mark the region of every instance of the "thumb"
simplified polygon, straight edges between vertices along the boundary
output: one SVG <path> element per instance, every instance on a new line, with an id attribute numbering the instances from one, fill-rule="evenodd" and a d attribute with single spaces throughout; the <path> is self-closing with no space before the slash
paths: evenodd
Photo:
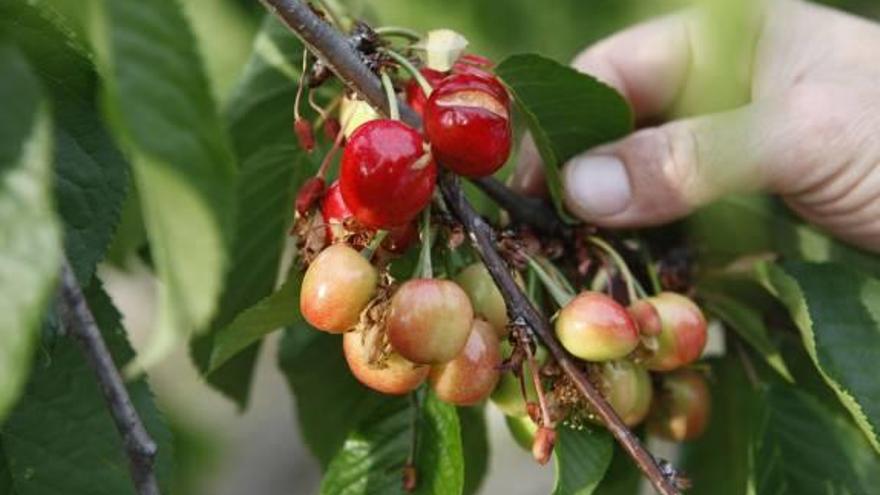
<path id="1" fill-rule="evenodd" d="M 676 121 L 657 127 L 643 129 L 618 142 L 591 150 L 570 160 L 563 170 L 564 199 L 568 209 L 583 220 L 609 227 L 628 227 L 656 225 L 681 217 L 726 193 L 751 191 L 768 187 L 778 171 L 764 166 L 772 161 L 765 143 L 777 133 L 768 119 L 781 120 L 772 116 L 772 111 L 759 109 L 753 105 L 722 114 Z"/>

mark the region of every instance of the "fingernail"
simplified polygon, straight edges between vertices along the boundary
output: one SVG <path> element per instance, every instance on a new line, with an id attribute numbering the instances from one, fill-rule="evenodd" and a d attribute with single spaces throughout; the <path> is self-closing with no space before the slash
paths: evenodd
<path id="1" fill-rule="evenodd" d="M 628 176 L 622 161 L 614 156 L 604 155 L 583 155 L 570 160 L 565 169 L 564 174 L 566 199 L 574 213 L 587 219 L 593 219 L 610 216 L 625 210 L 631 201 L 632 194 Z"/>

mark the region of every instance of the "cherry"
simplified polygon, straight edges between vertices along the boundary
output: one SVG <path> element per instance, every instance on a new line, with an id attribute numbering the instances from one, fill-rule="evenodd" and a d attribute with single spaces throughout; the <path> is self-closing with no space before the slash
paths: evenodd
<path id="1" fill-rule="evenodd" d="M 341 160 L 340 182 L 341 192 L 345 202 L 359 222 L 370 228 L 387 229 L 404 225 L 412 220 L 430 201 L 435 185 L 437 170 L 430 154 L 425 152 L 423 139 L 418 132 L 396 120 L 380 119 L 368 122 L 360 127 L 350 136 Z"/>
<path id="2" fill-rule="evenodd" d="M 700 374 L 692 370 L 680 370 L 664 376 L 663 381 L 657 395 L 657 399 L 648 420 L 649 431 L 656 435 L 669 440 L 679 442 L 695 439 L 701 435 L 707 426 L 711 410 L 711 398 L 708 386 L 704 377 Z"/>
<path id="3" fill-rule="evenodd" d="M 488 74 L 483 75 L 469 74 L 452 74 L 443 80 L 432 93 L 424 110 L 425 133 L 431 143 L 433 156 L 443 165 L 461 175 L 469 177 L 480 177 L 490 175 L 500 168 L 507 160 L 511 147 L 511 130 L 509 114 L 509 97 L 505 89 L 495 77 Z"/>
<path id="4" fill-rule="evenodd" d="M 376 269 L 357 251 L 343 244 L 335 244 L 325 249 L 313 260 L 303 278 L 300 295 L 300 312 L 309 324 L 321 330 L 332 333 L 341 333 L 352 327 L 358 322 L 360 313 L 372 298 L 378 284 L 378 274 Z"/>
<path id="5" fill-rule="evenodd" d="M 527 416 L 505 416 L 505 421 L 512 436 L 516 443 L 525 450 L 531 451 L 538 426 Z"/>
<path id="6" fill-rule="evenodd" d="M 537 402 L 538 398 L 528 361 L 524 360 L 522 366 L 522 374 L 526 392 L 526 396 L 524 399 L 520 386 L 520 379 L 512 372 L 502 373 L 499 381 L 491 396 L 492 401 L 506 416 L 527 416 L 526 401 Z M 546 362 L 548 354 L 545 348 L 538 345 L 535 352 L 535 359 L 539 368 Z M 513 348 L 509 342 L 505 340 L 501 342 L 501 352 L 504 359 L 509 358 Z"/>
<path id="7" fill-rule="evenodd" d="M 327 243 L 332 243 L 343 238 L 352 222 L 356 222 L 353 215 L 347 206 L 342 196 L 338 181 L 335 181 L 325 193 L 321 206 L 321 210 L 327 233 Z M 418 240 L 418 227 L 416 222 L 412 221 L 404 225 L 396 227 L 390 229 L 386 238 L 382 243 L 383 248 L 392 253 L 401 254 Z"/>
<path id="8" fill-rule="evenodd" d="M 602 363 L 600 373 L 598 374 L 601 391 L 611 406 L 626 425 L 632 427 L 642 422 L 650 410 L 653 392 L 650 375 L 646 369 L 628 360 L 618 360 Z"/>
<path id="9" fill-rule="evenodd" d="M 468 295 L 472 304 L 475 315 L 480 316 L 490 323 L 495 330 L 499 338 L 505 337 L 509 333 L 507 309 L 505 301 L 484 264 L 478 262 L 468 266 L 458 274 L 455 280 Z"/>
<path id="10" fill-rule="evenodd" d="M 586 291 L 577 296 L 561 309 L 555 324 L 556 334 L 564 348 L 576 357 L 590 361 L 607 361 L 622 358 L 634 350 L 639 342 L 639 334 L 635 323 L 627 311 L 613 299 L 601 293 Z"/>
<path id="11" fill-rule="evenodd" d="M 456 283 L 447 280 L 431 279 L 413 279 L 404 283 L 392 297 L 389 314 L 386 323 L 388 338 L 392 348 L 405 358 L 418 364 L 441 364 L 454 359 L 464 347 L 471 332 L 473 321 L 473 310 L 466 294 Z"/>
<path id="12" fill-rule="evenodd" d="M 428 99 L 417 80 L 414 78 L 408 81 L 405 88 L 406 101 L 409 105 L 419 116 L 423 116 L 424 108 Z M 421 68 L 420 72 L 431 86 L 435 87 L 442 79 L 446 77 L 445 73 L 429 68 Z"/>
<path id="13" fill-rule="evenodd" d="M 492 326 L 480 319 L 474 319 L 470 334 L 464 347 L 454 359 L 444 364 L 433 367 L 430 374 L 430 383 L 438 398 L 446 402 L 460 406 L 477 404 L 489 396 L 495 387 L 500 375 L 499 367 L 502 361 L 498 338 Z"/>
<path id="14" fill-rule="evenodd" d="M 649 337 L 649 347 L 657 347 L 645 361 L 645 366 L 654 371 L 669 371 L 686 365 L 698 359 L 704 349 L 707 339 L 707 323 L 700 308 L 689 298 L 673 292 L 663 292 L 656 296 L 638 301 L 630 306 L 630 312 L 634 317 L 642 333 Z"/>
<path id="15" fill-rule="evenodd" d="M 361 332 L 346 332 L 343 337 L 343 350 L 345 358 L 352 373 L 358 381 L 371 388 L 382 393 L 394 395 L 402 395 L 414 390 L 426 380 L 431 369 L 427 366 L 421 366 L 410 362 L 393 352 L 388 355 L 384 362 L 371 364 L 367 354 L 367 348 L 363 341 Z"/>

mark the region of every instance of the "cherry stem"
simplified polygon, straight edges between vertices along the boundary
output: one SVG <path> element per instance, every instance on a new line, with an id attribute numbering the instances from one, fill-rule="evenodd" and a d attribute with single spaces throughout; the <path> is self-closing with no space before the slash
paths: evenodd
<path id="1" fill-rule="evenodd" d="M 374 29 L 374 32 L 380 36 L 387 37 L 395 36 L 405 38 L 414 41 L 418 41 L 422 39 L 422 34 L 414 30 L 408 28 L 397 26 L 383 26 Z"/>
<path id="2" fill-rule="evenodd" d="M 361 251 L 361 255 L 365 257 L 369 261 L 382 242 L 388 234 L 388 230 L 379 230 L 375 235 L 368 245 Z"/>
<path id="3" fill-rule="evenodd" d="M 536 360 L 529 341 L 530 340 L 526 335 L 525 349 L 529 365 L 531 377 L 533 381 L 537 394 L 542 417 L 542 426 L 553 429 L 554 425 L 550 418 L 549 410 L 547 403 Z"/>
<path id="4" fill-rule="evenodd" d="M 323 159 L 315 176 L 319 178 L 324 179 L 330 166 L 333 162 L 333 158 L 337 152 L 341 147 L 342 142 L 344 139 L 344 133 L 340 130 L 335 139 L 330 149 Z"/>
<path id="5" fill-rule="evenodd" d="M 295 96 L 294 107 L 294 115 L 295 121 L 299 121 L 301 118 L 300 110 L 301 100 L 305 85 L 304 82 L 308 68 L 308 58 L 310 55 L 308 49 L 303 49 L 301 74 L 299 79 Z"/>
<path id="6" fill-rule="evenodd" d="M 432 244 L 431 205 L 429 204 L 423 211 L 421 230 L 422 243 L 418 265 L 416 271 L 415 277 L 428 279 L 433 278 L 433 269 L 431 255 Z"/>
<path id="7" fill-rule="evenodd" d="M 381 81 L 384 88 L 389 107 L 389 117 L 394 120 L 400 120 L 400 113 L 397 99 L 393 84 L 386 71 L 381 72 Z"/>
<path id="8" fill-rule="evenodd" d="M 535 258 L 527 256 L 529 266 L 538 277 L 556 302 L 560 308 L 566 306 L 575 296 L 574 291 L 570 286 L 566 287 L 559 283 L 559 281 L 546 271 L 539 261 Z"/>
<path id="9" fill-rule="evenodd" d="M 640 251 L 645 268 L 654 294 L 659 294 L 662 290 L 662 286 L 655 266 L 649 251 L 644 243 L 639 239 L 640 247 L 639 251 Z"/>
<path id="10" fill-rule="evenodd" d="M 433 88 L 421 72 L 404 56 L 390 49 L 386 49 L 382 50 L 393 59 L 411 75 L 416 80 L 426 97 L 430 96 L 433 90 Z"/>
<path id="11" fill-rule="evenodd" d="M 635 278 L 628 266 L 618 252 L 609 244 L 601 238 L 594 236 L 587 236 L 587 240 L 599 248 L 611 257 L 614 262 L 623 275 L 626 282 L 630 303 L 635 302 L 640 294 L 641 297 L 647 297 L 647 293 Z"/>

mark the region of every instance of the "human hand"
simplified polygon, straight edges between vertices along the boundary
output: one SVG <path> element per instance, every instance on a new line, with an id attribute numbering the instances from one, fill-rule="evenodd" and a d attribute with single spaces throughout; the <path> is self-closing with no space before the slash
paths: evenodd
<path id="1" fill-rule="evenodd" d="M 880 25 L 827 8 L 795 0 L 775 0 L 767 3 L 754 38 L 741 41 L 754 44 L 745 88 L 748 101 L 741 107 L 719 113 L 685 118 L 642 129 L 621 140 L 586 152 L 570 160 L 563 171 L 566 206 L 572 213 L 589 222 L 608 227 L 654 226 L 686 215 L 696 208 L 729 193 L 760 191 L 776 192 L 798 214 L 843 240 L 880 253 Z M 580 54 L 572 65 L 614 87 L 629 101 L 639 122 L 654 121 L 670 113 L 678 103 L 700 96 L 692 93 L 706 91 L 704 70 L 715 56 L 708 44 L 700 42 L 700 13 L 689 11 L 644 23 L 603 40 Z M 536 193 L 544 187 L 540 160 L 530 139 L 526 139 L 511 185 L 522 192 Z"/>

